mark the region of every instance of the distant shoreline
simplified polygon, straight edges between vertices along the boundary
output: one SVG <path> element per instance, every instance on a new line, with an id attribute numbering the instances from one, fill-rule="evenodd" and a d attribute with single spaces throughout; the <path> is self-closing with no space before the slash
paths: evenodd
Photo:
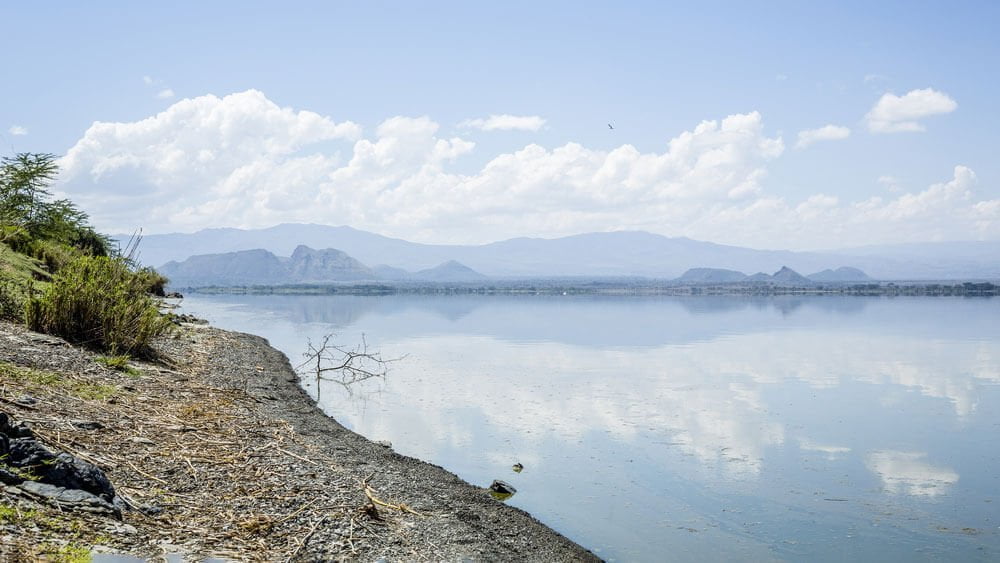
<path id="1" fill-rule="evenodd" d="M 826 295 L 873 296 L 933 296 L 948 297 L 959 296 L 990 297 L 1000 295 L 1000 283 L 961 281 L 954 282 L 924 281 L 849 283 L 819 283 L 812 285 L 788 286 L 764 283 L 701 284 L 679 284 L 675 282 L 637 281 L 603 281 L 570 282 L 563 280 L 527 280 L 480 283 L 366 283 L 215 286 L 172 288 L 191 293 L 215 295 L 226 294 L 255 295 L 343 295 L 366 296 L 395 295 L 622 295 L 703 296 L 708 295 L 731 296 Z"/>

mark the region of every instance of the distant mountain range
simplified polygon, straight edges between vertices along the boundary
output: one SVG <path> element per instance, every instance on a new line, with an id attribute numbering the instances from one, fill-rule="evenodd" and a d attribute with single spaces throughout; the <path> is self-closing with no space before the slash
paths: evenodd
<path id="1" fill-rule="evenodd" d="M 475 274 L 490 278 L 581 277 L 640 277 L 673 279 L 694 268 L 743 272 L 778 272 L 782 267 L 827 276 L 831 282 L 844 271 L 833 269 L 847 267 L 862 270 L 875 279 L 894 280 L 1000 279 L 1000 242 L 934 243 L 869 247 L 819 252 L 802 252 L 751 249 L 633 231 L 590 233 L 554 239 L 519 238 L 482 245 L 433 245 L 414 243 L 350 228 L 307 224 L 285 224 L 261 230 L 210 229 L 188 234 L 147 235 L 142 239 L 140 259 L 146 265 L 166 267 L 166 262 L 181 262 L 195 255 L 222 254 L 244 251 L 268 251 L 272 256 L 261 273 L 262 280 L 286 266 L 278 256 L 292 256 L 298 247 L 336 249 L 369 269 L 355 271 L 378 279 L 402 279 L 418 274 L 445 279 L 462 268 L 443 266 L 451 261 Z M 222 259 L 231 261 L 224 269 L 235 276 L 252 255 Z M 304 281 L 314 276 L 309 267 L 291 275 Z"/>
<path id="2" fill-rule="evenodd" d="M 181 262 L 170 261 L 158 270 L 167 276 L 176 287 L 235 286 L 305 284 L 371 281 L 440 283 L 445 282 L 473 283 L 488 280 L 486 276 L 456 261 L 448 261 L 435 267 L 414 272 L 383 265 L 371 268 L 338 249 L 315 250 L 300 244 L 292 253 L 291 257 L 283 258 L 263 249 L 194 256 Z M 752 283 L 761 283 L 787 287 L 803 287 L 822 282 L 839 283 L 874 281 L 862 271 L 848 266 L 804 276 L 787 267 L 783 267 L 773 274 L 758 273 L 750 275 L 728 269 L 698 268 L 691 269 L 675 280 L 678 284 L 709 285 Z"/>
<path id="3" fill-rule="evenodd" d="M 436 267 L 412 273 L 401 269 L 384 266 L 371 268 L 341 251 L 336 249 L 317 250 L 301 245 L 294 249 L 290 257 L 280 257 L 266 250 L 259 249 L 193 256 L 181 262 L 171 261 L 157 269 L 169 278 L 172 286 L 181 287 L 270 285 L 371 281 L 444 282 L 471 282 L 488 279 L 481 274 L 455 261 L 446 262 Z"/>
<path id="4" fill-rule="evenodd" d="M 785 286 L 807 286 L 817 283 L 856 283 L 876 281 L 858 268 L 841 267 L 836 270 L 828 269 L 805 276 L 787 267 L 783 267 L 773 274 L 759 273 L 748 275 L 738 271 L 724 269 L 702 268 L 691 269 L 686 272 L 675 281 L 680 283 L 703 284 L 770 283 Z"/>

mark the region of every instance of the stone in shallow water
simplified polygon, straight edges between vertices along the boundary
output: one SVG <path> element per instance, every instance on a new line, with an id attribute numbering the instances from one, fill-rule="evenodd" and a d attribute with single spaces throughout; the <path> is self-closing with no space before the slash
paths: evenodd
<path id="1" fill-rule="evenodd" d="M 490 493 L 495 499 L 503 501 L 508 499 L 516 493 L 516 488 L 502 480 L 494 480 L 488 489 Z"/>

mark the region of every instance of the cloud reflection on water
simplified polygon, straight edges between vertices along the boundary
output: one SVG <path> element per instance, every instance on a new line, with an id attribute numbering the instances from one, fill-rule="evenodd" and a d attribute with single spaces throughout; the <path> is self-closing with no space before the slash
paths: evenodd
<path id="1" fill-rule="evenodd" d="M 974 412 L 980 385 L 996 384 L 997 363 L 986 344 L 973 342 L 921 341 L 918 345 L 902 337 L 804 331 L 739 335 L 691 347 L 666 346 L 640 349 L 597 349 L 547 342 L 521 345 L 482 336 L 451 335 L 398 340 L 385 344 L 395 350 L 406 349 L 413 368 L 422 374 L 419 385 L 406 381 L 410 374 L 396 373 L 390 385 L 405 389 L 405 408 L 416 416 L 370 418 L 347 415 L 349 425 L 384 435 L 411 433 L 435 437 L 421 454 L 433 457 L 442 453 L 433 446 L 469 447 L 474 439 L 467 429 L 479 419 L 494 440 L 521 443 L 525 455 L 540 455 L 546 437 L 572 443 L 603 433 L 622 443 L 640 443 L 658 436 L 697 458 L 707 477 L 719 470 L 729 479 L 746 479 L 759 475 L 768 447 L 781 446 L 792 433 L 805 449 L 816 449 L 805 430 L 789 430 L 781 415 L 783 388 L 798 381 L 821 392 L 859 381 L 870 386 L 873 393 L 882 393 L 886 386 L 909 387 L 928 397 L 947 400 L 960 418 Z M 819 450 L 831 455 L 851 452 L 854 428 L 846 425 L 841 436 L 827 437 L 844 446 Z M 838 409 L 843 405 L 815 402 L 815 409 Z M 345 405 L 330 405 L 330 410 L 345 418 Z M 468 371 L 472 361 L 477 366 L 475 374 Z M 952 366 L 947 372 L 938 370 L 941 365 Z"/>
<path id="2" fill-rule="evenodd" d="M 335 330 L 345 343 L 364 334 L 387 355 L 407 354 L 383 382 L 367 382 L 350 396 L 335 386 L 323 390 L 323 407 L 343 424 L 372 438 L 391 440 L 398 451 L 442 465 L 473 482 L 487 484 L 494 478 L 509 478 L 521 491 L 511 502 L 590 545 L 627 545 L 694 546 L 753 546 L 773 555 L 774 539 L 803 514 L 798 540 L 821 528 L 846 533 L 888 517 L 898 529 L 919 535 L 931 527 L 898 509 L 903 500 L 921 504 L 920 517 L 947 524 L 957 511 L 933 513 L 935 505 L 962 506 L 981 492 L 973 484 L 989 482 L 992 453 L 981 453 L 980 441 L 993 429 L 1000 385 L 1000 326 L 995 321 L 998 301 L 950 300 L 789 299 L 785 300 L 691 299 L 401 298 L 240 298 L 258 309 L 227 311 L 228 318 L 246 315 L 238 329 L 258 331 L 260 314 L 269 314 L 266 337 L 294 357 L 306 340 Z M 749 518 L 779 527 L 766 532 L 745 529 Z M 825 498 L 858 500 L 842 513 L 835 508 L 848 503 L 815 504 Z M 525 471 L 514 476 L 509 467 L 522 461 Z M 884 543 L 876 540 L 870 553 L 877 554 Z M 753 559 L 737 549 L 733 559 Z"/>
<path id="3" fill-rule="evenodd" d="M 933 465 L 925 461 L 928 453 L 886 450 L 874 452 L 867 456 L 866 465 L 880 477 L 887 491 L 894 494 L 905 494 L 917 496 L 933 497 L 944 493 L 959 480 L 959 475 L 952 469 Z"/>

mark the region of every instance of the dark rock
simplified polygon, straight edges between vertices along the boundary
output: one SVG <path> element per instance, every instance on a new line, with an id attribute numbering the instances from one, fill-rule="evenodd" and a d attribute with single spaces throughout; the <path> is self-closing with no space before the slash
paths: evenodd
<path id="1" fill-rule="evenodd" d="M 75 427 L 82 430 L 96 430 L 103 429 L 104 425 L 98 422 L 94 421 L 77 420 L 70 423 Z"/>
<path id="2" fill-rule="evenodd" d="M 39 472 L 42 476 L 40 481 L 72 489 L 79 489 L 96 495 L 109 502 L 113 500 L 116 494 L 113 486 L 101 470 L 89 462 L 79 459 L 65 453 L 61 453 L 56 457 L 55 461 Z"/>
<path id="3" fill-rule="evenodd" d="M 160 514 L 163 512 L 163 508 L 159 506 L 147 504 L 137 506 L 137 510 L 144 514 L 148 516 L 155 516 Z"/>
<path id="4" fill-rule="evenodd" d="M 182 299 L 183 297 L 182 293 L 176 292 L 168 292 L 163 296 L 166 298 L 178 299 Z"/>
<path id="5" fill-rule="evenodd" d="M 190 314 L 185 313 L 178 315 L 172 315 L 171 319 L 174 323 L 179 325 L 183 323 L 187 323 L 203 325 L 208 324 L 208 321 L 202 319 Z"/>
<path id="6" fill-rule="evenodd" d="M 55 459 L 56 456 L 33 438 L 15 438 L 9 442 L 7 463 L 15 467 L 27 467 L 36 466 L 51 462 Z"/>
<path id="7" fill-rule="evenodd" d="M 87 510 L 107 511 L 120 515 L 120 508 L 114 503 L 118 500 L 114 488 L 104 473 L 95 465 L 66 453 L 55 454 L 35 439 L 30 430 L 22 425 L 14 426 L 8 415 L 0 412 L 0 469 L 0 481 L 8 485 L 17 485 L 28 492 L 68 507 L 85 506 Z M 102 427 L 99 423 L 87 421 L 75 421 L 76 427 Z M 27 481 L 17 469 L 22 469 L 32 476 Z M 89 497 L 97 499 L 101 502 L 96 506 Z"/>
<path id="8" fill-rule="evenodd" d="M 2 468 L 0 468 L 0 483 L 7 485 L 17 485 L 23 482 L 25 479 L 13 473 Z"/>
<path id="9" fill-rule="evenodd" d="M 489 488 L 490 491 L 496 493 L 503 495 L 512 495 L 516 492 L 516 488 L 502 480 L 494 480 Z"/>
<path id="10" fill-rule="evenodd" d="M 36 405 L 38 401 L 33 397 L 29 395 L 25 394 L 15 400 L 15 403 L 22 406 L 31 406 Z"/>
<path id="11" fill-rule="evenodd" d="M 44 344 L 56 346 L 63 346 L 67 344 L 65 341 L 57 337 L 47 335 L 38 333 L 29 333 L 26 337 L 29 342 L 39 344 Z"/>
<path id="12" fill-rule="evenodd" d="M 33 437 L 32 431 L 22 423 L 15 426 L 6 413 L 0 412 L 0 433 L 12 438 Z"/>
<path id="13" fill-rule="evenodd" d="M 116 506 L 101 498 L 86 491 L 56 486 L 51 484 L 33 481 L 25 481 L 17 486 L 30 496 L 56 504 L 60 508 L 110 514 L 120 518 L 122 513 Z"/>

